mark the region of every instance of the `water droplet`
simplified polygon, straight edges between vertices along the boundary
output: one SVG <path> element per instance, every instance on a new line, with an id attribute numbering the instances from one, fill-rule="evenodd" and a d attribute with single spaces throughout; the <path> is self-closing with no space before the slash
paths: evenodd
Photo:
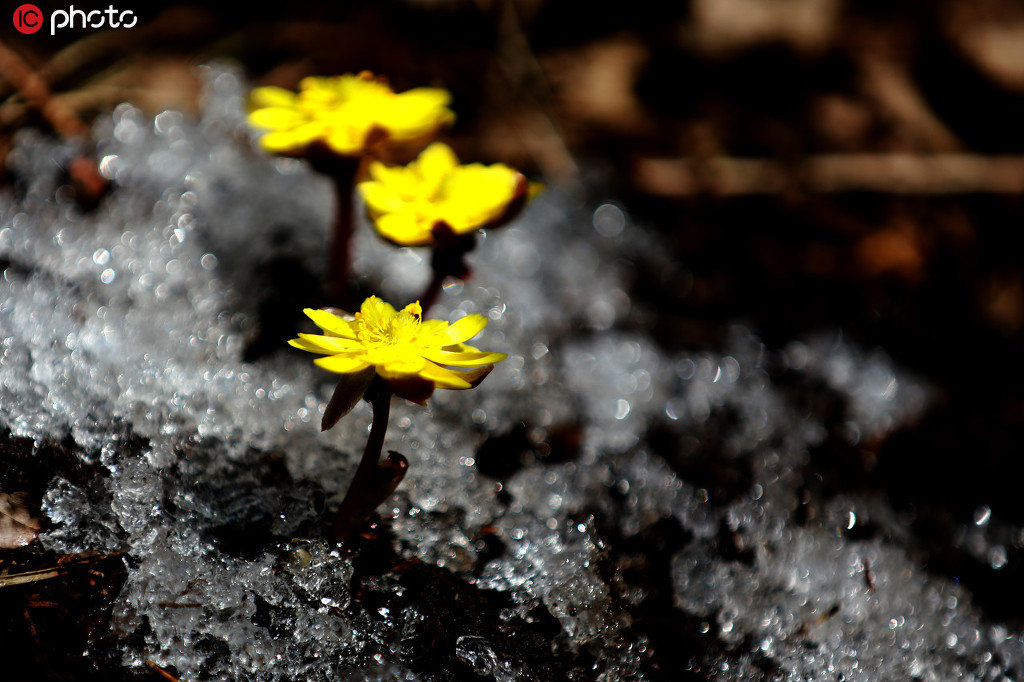
<path id="1" fill-rule="evenodd" d="M 989 553 L 989 564 L 993 569 L 998 570 L 1006 566 L 1008 559 L 1007 551 L 1003 545 L 997 545 L 992 547 Z"/>
<path id="2" fill-rule="evenodd" d="M 691 358 L 680 358 L 674 365 L 674 370 L 676 374 L 680 379 L 687 380 L 693 378 L 696 372 L 696 364 Z"/>
<path id="3" fill-rule="evenodd" d="M 447 294 L 459 295 L 464 290 L 464 284 L 462 280 L 454 277 L 446 277 L 442 285 L 443 291 Z"/>
<path id="4" fill-rule="evenodd" d="M 628 400 L 620 399 L 617 401 L 615 417 L 618 421 L 624 419 L 631 413 L 631 406 Z"/>
<path id="5" fill-rule="evenodd" d="M 593 225 L 595 230 L 603 236 L 609 238 L 617 236 L 623 231 L 625 224 L 625 216 L 622 210 L 618 207 L 612 204 L 603 204 L 596 209 L 593 215 Z"/>
<path id="6" fill-rule="evenodd" d="M 102 158 L 99 163 L 98 166 L 100 172 L 103 177 L 109 180 L 115 179 L 118 165 L 117 163 L 118 159 L 118 155 L 107 155 Z"/>
<path id="7" fill-rule="evenodd" d="M 154 119 L 154 130 L 159 135 L 163 135 L 168 133 L 175 127 L 181 124 L 183 120 L 183 115 L 179 112 L 171 110 L 167 110 L 157 115 Z"/>

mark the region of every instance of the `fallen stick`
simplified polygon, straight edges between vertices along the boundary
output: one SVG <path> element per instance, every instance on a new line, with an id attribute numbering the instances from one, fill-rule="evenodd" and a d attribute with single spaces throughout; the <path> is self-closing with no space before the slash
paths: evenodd
<path id="1" fill-rule="evenodd" d="M 112 554 L 84 556 L 78 555 L 68 555 L 60 558 L 58 566 L 15 574 L 0 574 L 0 589 L 7 587 L 50 579 L 66 575 L 70 572 L 72 566 L 85 563 L 96 562 L 123 554 L 123 552 L 116 552 Z"/>
<path id="2" fill-rule="evenodd" d="M 0 576 L 0 588 L 29 583 L 58 577 L 67 573 L 67 569 L 61 568 L 50 568 L 10 575 L 6 575 Z"/>
<path id="3" fill-rule="evenodd" d="M 663 197 L 771 195 L 795 193 L 819 194 L 857 192 L 903 195 L 984 194 L 1016 194 L 1024 192 L 1024 155 L 992 156 L 949 153 L 926 155 L 904 154 L 844 154 L 812 156 L 790 163 L 768 159 L 747 159 L 719 156 L 704 159 L 684 158 L 663 159 L 641 158 L 634 163 L 636 182 L 645 192 Z"/>
<path id="4" fill-rule="evenodd" d="M 17 53 L 0 40 L 0 72 L 25 99 L 44 116 L 56 132 L 66 139 L 84 138 L 87 134 L 88 128 L 75 113 L 60 100 L 52 96 L 46 82 Z"/>

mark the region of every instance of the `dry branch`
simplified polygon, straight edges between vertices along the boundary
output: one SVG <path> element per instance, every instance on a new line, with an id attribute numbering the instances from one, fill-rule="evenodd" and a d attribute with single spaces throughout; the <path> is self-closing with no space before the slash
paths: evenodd
<path id="1" fill-rule="evenodd" d="M 87 127 L 76 114 L 60 100 L 52 96 L 46 82 L 19 55 L 2 41 L 0 41 L 0 74 L 12 84 L 33 107 L 39 111 L 59 134 L 68 139 L 84 137 L 88 131 Z"/>
<path id="2" fill-rule="evenodd" d="M 794 163 L 765 159 L 744 159 L 720 156 L 700 160 L 687 158 L 667 159 L 644 158 L 636 160 L 634 168 L 637 185 L 648 193 L 664 197 L 770 195 L 794 193 L 820 194 L 850 192 L 863 192 L 904 195 L 979 194 L 1015 194 L 1024 192 L 1024 156 L 986 156 L 966 154 L 848 154 L 811 156 Z"/>

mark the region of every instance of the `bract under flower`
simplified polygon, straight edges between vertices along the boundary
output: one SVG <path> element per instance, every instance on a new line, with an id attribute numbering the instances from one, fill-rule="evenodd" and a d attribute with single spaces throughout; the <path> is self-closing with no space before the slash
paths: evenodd
<path id="1" fill-rule="evenodd" d="M 442 143 L 434 143 L 425 149 L 416 160 L 404 167 L 389 167 L 377 161 L 369 166 L 370 180 L 357 184 L 379 233 L 388 240 L 403 246 L 435 245 L 438 240 L 438 230 L 442 229 L 455 235 L 465 235 L 479 228 L 495 226 L 512 218 L 525 203 L 534 188 L 521 173 L 503 164 L 483 165 L 478 163 L 461 165 L 451 148 Z"/>
<path id="2" fill-rule="evenodd" d="M 303 154 L 312 144 L 321 143 L 339 155 L 357 155 L 380 139 L 388 139 L 401 142 L 415 140 L 429 136 L 454 119 L 454 115 L 447 107 L 451 95 L 446 90 L 434 88 L 417 88 L 401 93 L 394 93 L 388 85 L 368 72 L 329 77 L 308 77 L 302 80 L 298 93 L 276 87 L 261 87 L 253 90 L 250 97 L 249 124 L 267 131 L 260 139 L 261 147 L 273 152 L 288 154 Z"/>
<path id="3" fill-rule="evenodd" d="M 442 320 L 423 320 L 419 303 L 410 304 L 400 311 L 373 295 L 362 302 L 361 311 L 350 317 L 325 310 L 308 309 L 304 311 L 322 331 L 324 335 L 304 334 L 288 342 L 294 347 L 327 356 L 313 361 L 320 367 L 346 376 L 338 389 L 344 394 L 337 397 L 345 407 L 338 418 L 354 406 L 375 375 L 384 380 L 396 395 L 423 404 L 436 388 L 469 389 L 479 384 L 496 363 L 506 358 L 506 354 L 481 351 L 464 343 L 482 330 L 487 324 L 487 318 L 476 314 L 466 316 L 451 324 Z"/>

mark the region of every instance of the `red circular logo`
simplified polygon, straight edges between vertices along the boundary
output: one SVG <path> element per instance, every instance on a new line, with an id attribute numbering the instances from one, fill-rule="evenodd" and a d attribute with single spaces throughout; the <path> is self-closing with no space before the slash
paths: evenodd
<path id="1" fill-rule="evenodd" d="M 23 4 L 14 11 L 13 22 L 16 29 L 23 34 L 32 34 L 38 31 L 42 26 L 44 22 L 43 14 L 37 6 L 30 4 Z"/>

